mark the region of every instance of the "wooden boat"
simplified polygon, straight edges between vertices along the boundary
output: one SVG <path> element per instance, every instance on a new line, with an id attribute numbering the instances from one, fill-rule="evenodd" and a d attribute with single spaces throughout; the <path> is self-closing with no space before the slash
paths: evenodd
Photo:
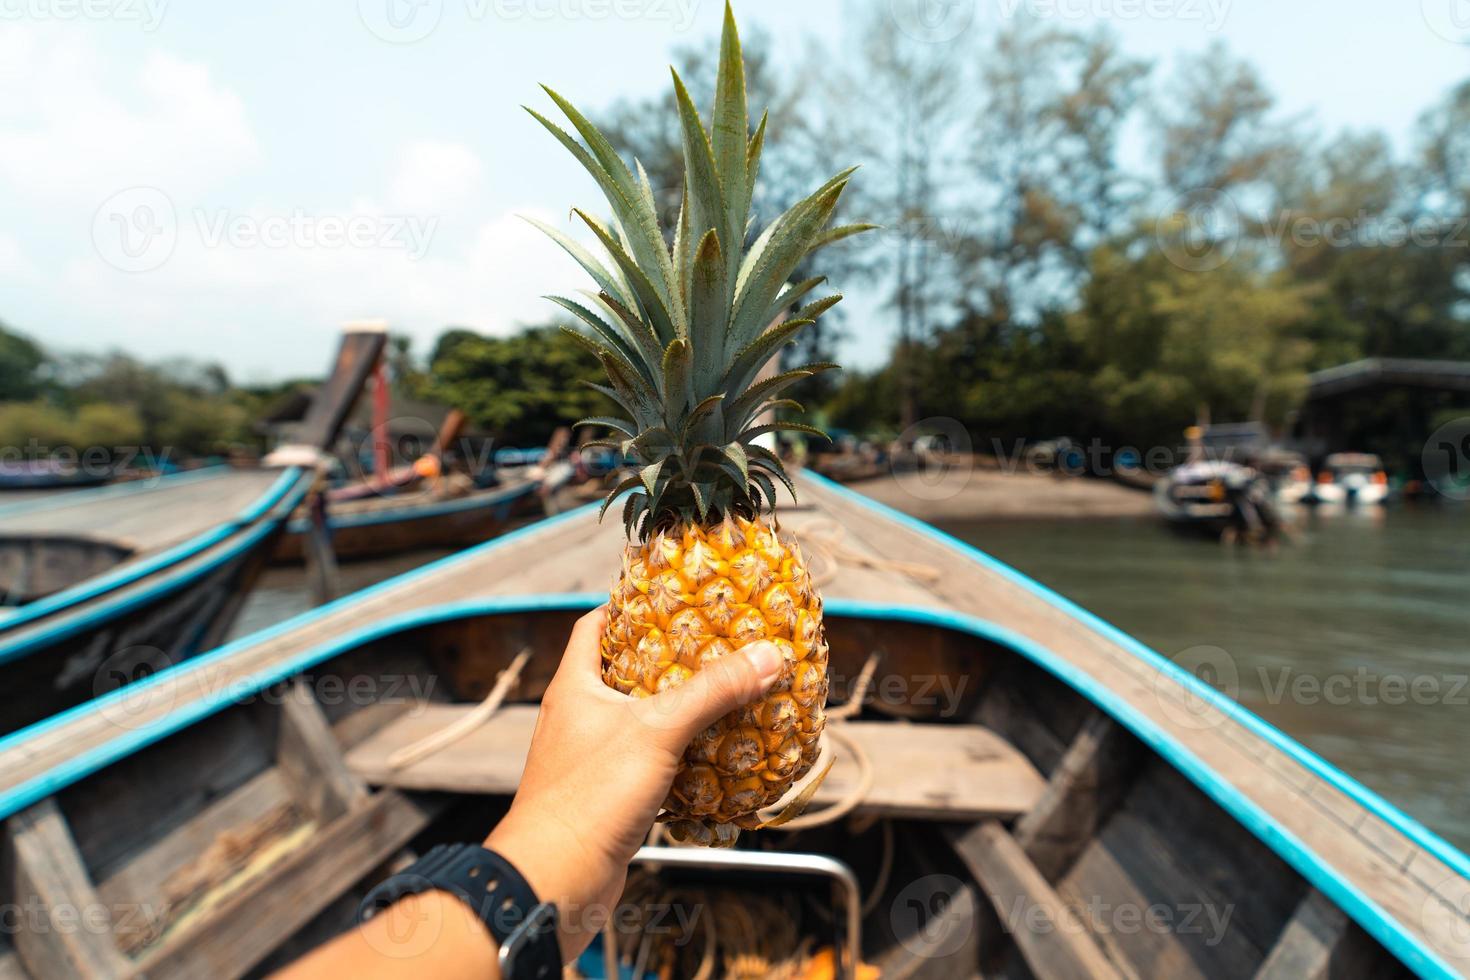
<path id="1" fill-rule="evenodd" d="M 536 493 L 541 482 L 520 471 L 492 487 L 476 487 L 464 473 L 443 474 L 444 461 L 465 427 L 466 416 L 454 408 L 446 416 L 434 440 L 421 457 L 406 465 L 390 468 L 387 441 L 375 438 L 375 473 L 325 492 L 326 535 L 334 559 L 351 560 L 381 557 L 419 549 L 441 547 L 459 548 L 480 543 L 505 530 L 515 518 L 541 509 Z M 292 517 L 272 556 L 277 563 L 298 563 L 307 559 L 315 516 L 303 507 Z M 374 432 L 388 431 L 386 389 L 379 364 L 375 383 Z"/>
<path id="2" fill-rule="evenodd" d="M 317 480 L 316 463 L 324 446 L 330 444 L 386 339 L 382 330 L 355 330 L 344 337 L 331 377 L 314 402 L 295 442 L 258 469 L 212 468 L 160 478 L 47 496 L 0 508 L 0 647 L 6 694 L 0 702 L 0 730 L 10 731 L 219 644 L 263 566 L 285 521 Z"/>
<path id="3" fill-rule="evenodd" d="M 1172 470 L 1153 486 L 1155 508 L 1173 527 L 1230 541 L 1241 540 L 1256 543 L 1270 542 L 1280 531 L 1282 521 L 1268 480 L 1254 468 L 1228 461 L 1207 459 L 1186 463 Z"/>
<path id="4" fill-rule="evenodd" d="M 459 548 L 484 542 L 507 528 L 516 518 L 540 512 L 541 506 L 536 492 L 540 482 L 524 476 L 515 476 L 494 487 L 472 489 L 459 493 L 432 488 L 331 502 L 327 506 L 327 525 L 333 552 L 338 559 L 351 560 L 385 556 L 421 548 L 446 547 Z M 273 552 L 275 562 L 298 562 L 304 559 L 306 538 L 310 530 L 310 516 L 294 516 Z"/>
<path id="5" fill-rule="evenodd" d="M 753 903 L 783 895 L 795 934 L 832 946 L 843 976 L 857 955 L 890 977 L 1329 977 L 1458 976 L 1470 972 L 1470 860 L 1346 775 L 1140 643 L 974 549 L 814 476 L 800 477 L 804 505 L 781 516 L 802 535 L 825 595 L 833 675 L 830 742 L 839 760 L 815 800 L 839 812 L 820 826 L 746 834 L 733 854 L 658 848 L 642 853 L 674 891 L 689 881 L 707 896 L 763 881 Z M 619 553 L 619 528 L 582 509 L 536 524 L 223 647 L 0 741 L 0 805 L 12 858 L 0 903 L 30 911 L 0 937 L 0 977 L 237 977 L 277 966 L 345 926 L 362 891 L 419 847 L 478 836 L 496 820 L 518 780 L 537 705 L 575 616 L 603 598 Z M 470 714 L 515 661 L 524 664 L 510 700 L 462 738 L 415 762 L 399 753 Z M 88 929 L 56 927 L 77 910 L 99 910 Z M 614 946 L 631 954 L 641 940 L 624 934 Z"/>

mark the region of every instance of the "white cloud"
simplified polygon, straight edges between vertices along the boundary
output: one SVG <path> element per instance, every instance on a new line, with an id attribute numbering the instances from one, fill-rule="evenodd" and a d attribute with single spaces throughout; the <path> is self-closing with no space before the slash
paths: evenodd
<path id="1" fill-rule="evenodd" d="M 475 152 L 462 144 L 442 141 L 422 140 L 409 143 L 400 154 L 398 168 L 388 188 L 388 206 L 393 209 L 424 214 L 440 212 L 460 202 L 479 185 L 484 169 L 483 163 Z"/>
<path id="2" fill-rule="evenodd" d="M 98 200 L 131 185 L 154 185 L 171 194 L 186 193 L 254 161 L 259 151 L 240 97 L 213 80 L 207 68 L 155 51 L 130 72 L 110 65 L 84 37 L 15 26 L 0 28 L 0 87 L 18 98 L 6 98 L 0 112 L 0 178 L 18 193 L 64 199 L 85 195 Z"/>
<path id="3" fill-rule="evenodd" d="M 15 238 L 7 233 L 0 232 L 0 278 L 12 282 L 30 282 L 35 279 L 37 271 L 35 266 L 28 258 Z"/>
<path id="4" fill-rule="evenodd" d="M 263 166 L 254 171 L 243 201 L 220 192 L 243 185 L 237 176 L 262 158 L 244 101 L 207 66 L 151 49 L 128 60 L 110 60 L 82 33 L 0 26 L 0 91 L 22 93 L 0 101 L 0 180 L 10 193 L 0 204 L 0 215 L 19 238 L 0 232 L 0 279 L 23 284 L 48 321 L 34 326 L 57 347 L 121 347 L 148 358 L 180 353 L 222 361 L 240 376 L 272 377 L 319 372 L 341 321 L 379 316 L 414 336 L 422 353 L 449 324 L 505 335 L 525 322 L 544 322 L 558 312 L 541 294 L 573 292 L 587 277 L 555 244 L 515 216 L 517 209 L 555 223 L 543 209 L 487 202 L 486 163 L 464 143 L 430 139 L 408 140 L 395 152 L 378 187 L 306 194 Z M 366 237 L 343 241 L 343 229 L 365 226 Z M 284 155 L 292 146 L 263 148 Z"/>
<path id="5" fill-rule="evenodd" d="M 364 247 L 324 246 L 314 232 L 291 237 L 282 246 L 230 244 L 226 235 L 210 246 L 220 215 L 179 209 L 176 248 L 159 267 L 139 274 L 114 270 L 93 257 L 70 264 L 63 285 L 86 321 L 111 323 L 112 342 L 152 357 L 163 351 L 186 349 L 225 362 L 242 374 L 309 373 L 318 369 L 339 323 L 354 318 L 381 318 L 414 337 L 416 350 L 425 354 L 445 327 L 455 324 L 502 336 L 529 322 L 544 322 L 560 312 L 542 294 L 571 294 L 591 280 L 557 245 L 516 215 L 523 212 L 549 222 L 555 220 L 542 210 L 529 207 L 501 214 L 479 226 L 467 245 L 458 248 L 431 236 L 424 257 L 412 259 L 408 232 L 377 226 L 385 241 Z M 261 207 L 232 216 L 255 224 L 292 215 L 290 210 Z M 341 217 L 378 215 L 379 210 L 366 206 Z"/>

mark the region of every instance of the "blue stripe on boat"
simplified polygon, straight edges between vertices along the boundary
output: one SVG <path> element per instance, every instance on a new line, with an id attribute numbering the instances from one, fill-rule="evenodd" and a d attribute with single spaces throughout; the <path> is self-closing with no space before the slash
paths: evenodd
<path id="1" fill-rule="evenodd" d="M 295 466 L 285 469 L 261 497 L 230 520 L 177 545 L 135 563 L 130 563 L 17 609 L 15 615 L 0 621 L 0 634 L 53 615 L 62 615 L 67 610 L 110 592 L 119 590 L 153 574 L 193 558 L 260 520 L 272 507 L 280 510 L 274 519 L 258 525 L 243 539 L 246 545 L 253 545 L 269 532 L 297 506 L 310 488 L 310 475 Z M 55 629 L 35 636 L 23 642 L 0 642 L 0 664 L 25 655 L 40 646 L 71 635 L 91 625 L 132 609 L 171 590 L 160 586 L 89 611 L 84 616 L 57 623 Z M 239 554 L 241 549 L 237 547 L 211 561 L 200 574 Z M 180 581 L 175 588 L 188 583 Z"/>

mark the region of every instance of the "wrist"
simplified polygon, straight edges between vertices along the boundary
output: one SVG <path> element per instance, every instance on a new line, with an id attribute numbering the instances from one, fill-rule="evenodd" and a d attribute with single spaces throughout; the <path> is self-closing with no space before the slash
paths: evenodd
<path id="1" fill-rule="evenodd" d="M 624 868 L 610 874 L 599 861 L 588 860 L 581 844 L 568 838 L 554 823 L 529 818 L 513 809 L 489 835 L 483 845 L 514 865 L 542 902 L 549 902 L 557 906 L 559 938 L 564 961 L 570 961 L 588 945 L 604 920 L 598 913 L 602 904 L 614 902 L 621 890 Z"/>

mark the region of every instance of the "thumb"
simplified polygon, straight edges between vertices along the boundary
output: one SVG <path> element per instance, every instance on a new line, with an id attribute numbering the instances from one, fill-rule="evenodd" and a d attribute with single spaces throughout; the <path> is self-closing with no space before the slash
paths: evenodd
<path id="1" fill-rule="evenodd" d="M 785 666 L 785 658 L 779 647 L 768 641 L 757 641 L 710 663 L 683 683 L 641 702 L 651 714 L 648 720 L 669 735 L 672 749 L 682 750 L 696 734 L 733 710 L 757 700 L 774 684 Z"/>

